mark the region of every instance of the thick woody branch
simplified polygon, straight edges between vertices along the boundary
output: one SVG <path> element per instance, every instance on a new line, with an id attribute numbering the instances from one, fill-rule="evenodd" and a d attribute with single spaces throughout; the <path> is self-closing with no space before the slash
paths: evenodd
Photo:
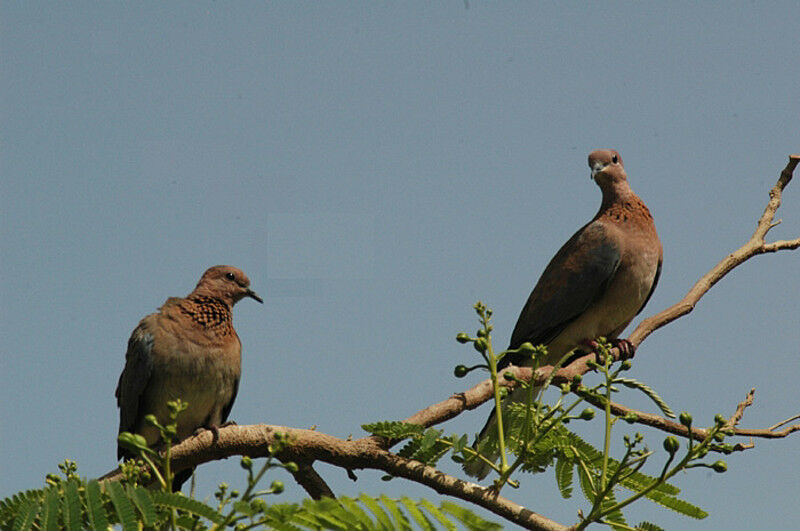
<path id="1" fill-rule="evenodd" d="M 301 461 L 296 463 L 298 467 L 297 471 L 292 472 L 293 477 L 298 484 L 305 490 L 312 499 L 318 500 L 324 497 L 335 498 L 335 495 L 332 490 L 318 473 L 313 468 L 311 463 Z"/>
<path id="2" fill-rule="evenodd" d="M 345 440 L 312 430 L 266 425 L 232 426 L 218 429 L 218 436 L 215 441 L 211 431 L 207 430 L 185 440 L 172 448 L 172 467 L 177 471 L 209 462 L 235 456 L 267 457 L 269 445 L 279 443 L 276 434 L 284 434 L 288 443 L 275 457 L 283 462 L 309 463 L 322 461 L 347 469 L 371 469 L 378 470 L 428 486 L 437 492 L 479 505 L 505 519 L 528 529 L 547 531 L 565 531 L 567 527 L 531 511 L 497 494 L 491 489 L 453 477 L 420 462 L 402 458 L 383 449 L 371 439 Z M 118 480 L 121 474 L 113 472 L 104 476 L 104 480 Z"/>

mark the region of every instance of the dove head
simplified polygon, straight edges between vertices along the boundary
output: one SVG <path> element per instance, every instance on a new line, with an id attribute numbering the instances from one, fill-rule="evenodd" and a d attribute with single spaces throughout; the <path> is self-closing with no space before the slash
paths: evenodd
<path id="1" fill-rule="evenodd" d="M 627 182 L 627 177 L 621 157 L 617 151 L 612 149 L 599 149 L 590 153 L 588 159 L 588 163 L 591 170 L 591 178 L 596 182 L 603 192 L 604 198 L 611 197 L 617 195 L 624 195 L 629 189 Z"/>
<path id="2" fill-rule="evenodd" d="M 250 289 L 250 279 L 239 269 L 233 266 L 219 265 L 210 268 L 204 273 L 192 294 L 206 296 L 216 298 L 222 300 L 231 307 L 237 302 L 245 297 L 249 297 L 260 303 L 264 302 L 255 292 Z"/>

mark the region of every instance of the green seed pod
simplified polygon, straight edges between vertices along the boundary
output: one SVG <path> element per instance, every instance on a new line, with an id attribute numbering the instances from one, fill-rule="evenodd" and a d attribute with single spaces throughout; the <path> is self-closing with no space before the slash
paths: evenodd
<path id="1" fill-rule="evenodd" d="M 715 424 L 718 426 L 723 426 L 727 421 L 724 416 L 720 415 L 722 414 L 718 414 L 714 416 Z"/>
<path id="2" fill-rule="evenodd" d="M 483 338 L 478 338 L 474 340 L 473 345 L 474 347 L 477 351 L 482 353 L 486 351 L 487 347 L 487 343 L 485 339 Z"/>
<path id="3" fill-rule="evenodd" d="M 477 332 L 477 336 L 481 338 L 483 338 L 487 337 L 487 333 L 486 330 L 482 329 L 479 329 Z"/>
<path id="4" fill-rule="evenodd" d="M 460 332 L 456 335 L 456 339 L 458 342 L 463 344 L 468 342 L 472 340 L 471 339 L 470 336 L 466 333 L 464 332 Z"/>
<path id="5" fill-rule="evenodd" d="M 630 370 L 632 366 L 632 361 L 629 359 L 627 359 L 622 362 L 621 366 L 621 370 L 625 371 Z"/>
<path id="6" fill-rule="evenodd" d="M 585 408 L 581 413 L 579 417 L 582 420 L 588 420 L 586 421 L 593 419 L 595 416 L 595 410 L 590 408 Z"/>
<path id="7" fill-rule="evenodd" d="M 284 490 L 284 486 L 283 482 L 279 480 L 274 480 L 271 485 L 271 489 L 275 494 L 279 494 L 283 492 Z"/>
<path id="8" fill-rule="evenodd" d="M 663 445 L 664 449 L 671 455 L 675 454 L 679 450 L 680 445 L 677 439 L 672 436 L 670 436 L 664 439 Z"/>
<path id="9" fill-rule="evenodd" d="M 240 466 L 244 469 L 249 471 L 252 467 L 252 459 L 248 456 L 243 456 L 240 462 Z"/>
<path id="10" fill-rule="evenodd" d="M 690 427 L 692 423 L 692 417 L 690 413 L 683 411 L 679 416 L 679 420 L 681 424 L 687 427 Z"/>
<path id="11" fill-rule="evenodd" d="M 723 473 L 727 471 L 727 465 L 725 461 L 719 460 L 717 461 L 711 465 L 711 467 L 714 471 L 719 473 Z"/>
<path id="12" fill-rule="evenodd" d="M 288 462 L 284 464 L 284 468 L 291 473 L 296 473 L 299 469 L 298 465 L 294 462 Z"/>
<path id="13" fill-rule="evenodd" d="M 457 365 L 454 369 L 454 376 L 457 378 L 461 378 L 465 377 L 468 373 L 469 372 L 468 368 L 464 365 Z"/>

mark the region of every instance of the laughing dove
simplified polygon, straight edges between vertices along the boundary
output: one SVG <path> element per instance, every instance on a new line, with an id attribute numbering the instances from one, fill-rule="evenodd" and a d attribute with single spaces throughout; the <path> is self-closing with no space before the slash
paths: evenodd
<path id="1" fill-rule="evenodd" d="M 232 325 L 232 306 L 246 296 L 263 303 L 262 299 L 249 288 L 250 281 L 243 272 L 233 266 L 213 266 L 205 272 L 192 292 L 185 298 L 169 298 L 159 310 L 141 320 L 129 339 L 125 365 L 115 393 L 120 411 L 119 432 L 127 431 L 142 435 L 150 447 L 159 447 L 159 431 L 144 420 L 146 415 L 153 414 L 163 426 L 170 422 L 166 401 L 180 399 L 188 403 L 188 408 L 177 417 L 177 440 L 185 439 L 200 428 L 216 429 L 226 421 L 236 396 L 241 372 L 241 342 Z M 172 489 L 177 490 L 191 474 L 191 469 L 176 474 Z M 131 457 L 131 453 L 118 445 L 118 458 Z"/>
<path id="2" fill-rule="evenodd" d="M 602 335 L 628 352 L 633 346 L 624 341 L 616 341 L 619 335 L 647 303 L 657 284 L 661 270 L 663 252 L 651 214 L 643 202 L 630 188 L 621 157 L 614 149 L 594 150 L 588 157 L 591 175 L 602 191 L 602 203 L 595 217 L 575 233 L 559 250 L 544 270 L 521 312 L 511 337 L 509 349 L 516 349 L 526 342 L 547 347 L 548 353 L 540 365 L 552 365 L 574 349 L 588 345 Z M 473 459 L 465 464 L 466 473 L 483 479 L 490 469 L 487 463 Z M 499 371 L 511 364 L 531 364 L 522 354 L 506 355 L 498 364 Z M 496 429 L 493 412 L 477 441 L 490 429 Z M 524 400 L 525 394 L 519 389 L 511 394 L 511 400 Z"/>

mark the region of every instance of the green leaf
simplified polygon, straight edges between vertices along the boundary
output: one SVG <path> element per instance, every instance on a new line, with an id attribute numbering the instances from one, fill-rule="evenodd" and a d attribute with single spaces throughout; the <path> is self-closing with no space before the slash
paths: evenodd
<path id="1" fill-rule="evenodd" d="M 435 506 L 429 501 L 425 499 L 419 501 L 419 505 L 426 509 L 440 524 L 450 531 L 456 531 L 456 526 L 452 522 L 440 509 Z"/>
<path id="2" fill-rule="evenodd" d="M 63 500 L 63 507 L 62 512 L 64 516 L 64 527 L 69 531 L 80 531 L 82 528 L 81 505 L 78 490 L 78 481 L 74 480 L 70 480 L 66 482 L 65 493 Z"/>
<path id="3" fill-rule="evenodd" d="M 440 430 L 433 429 L 429 429 L 424 432 L 419 449 L 420 453 L 426 453 L 430 451 L 436 443 L 437 439 L 442 433 Z"/>
<path id="4" fill-rule="evenodd" d="M 19 508 L 11 531 L 26 531 L 30 530 L 36 517 L 41 509 L 41 505 L 33 499 L 29 499 Z"/>
<path id="5" fill-rule="evenodd" d="M 502 530 L 503 526 L 493 522 L 483 519 L 471 511 L 454 503 L 447 501 L 443 501 L 440 506 L 441 510 L 451 515 L 461 522 L 465 527 L 471 531 L 485 531 Z"/>
<path id="6" fill-rule="evenodd" d="M 661 410 L 665 415 L 671 418 L 676 418 L 675 414 L 662 398 L 658 395 L 654 389 L 643 383 L 631 378 L 616 378 L 613 383 L 620 383 L 630 388 L 639 390 L 646 394 Z"/>
<path id="7" fill-rule="evenodd" d="M 371 517 L 362 509 L 354 499 L 342 495 L 338 500 L 342 508 L 346 509 L 354 517 L 360 522 L 364 529 L 377 529 L 377 528 Z"/>
<path id="8" fill-rule="evenodd" d="M 142 487 L 129 487 L 127 489 L 129 498 L 133 501 L 141 514 L 143 523 L 147 526 L 152 526 L 156 523 L 157 515 L 156 510 L 148 490 Z"/>
<path id="9" fill-rule="evenodd" d="M 636 531 L 664 531 L 663 529 L 655 524 L 649 522 L 643 521 L 636 526 Z"/>
<path id="10" fill-rule="evenodd" d="M 627 524 L 623 514 L 619 508 L 603 516 L 605 520 L 611 522 L 613 529 L 628 529 Z M 600 508 L 602 513 L 610 509 L 617 504 L 617 502 L 612 489 L 606 495 L 601 503 Z M 625 527 L 614 526 L 613 523 L 620 524 Z"/>
<path id="11" fill-rule="evenodd" d="M 436 528 L 417 506 L 415 502 L 409 498 L 404 496 L 400 500 L 416 523 L 423 529 L 430 531 L 436 531 Z"/>
<path id="12" fill-rule="evenodd" d="M 99 483 L 96 479 L 88 482 L 85 491 L 87 511 L 90 525 L 95 531 L 106 531 L 110 525 L 105 510 L 100 489 Z"/>
<path id="13" fill-rule="evenodd" d="M 391 531 L 393 528 L 391 520 L 388 515 L 377 501 L 369 496 L 362 494 L 358 498 L 375 516 L 379 525 L 382 530 Z"/>
<path id="14" fill-rule="evenodd" d="M 391 439 L 404 439 L 422 433 L 425 428 L 419 425 L 397 421 L 384 421 L 374 423 L 361 425 L 362 429 L 371 434 Z"/>
<path id="15" fill-rule="evenodd" d="M 160 491 L 153 491 L 151 496 L 154 504 L 170 508 L 179 509 L 206 519 L 215 524 L 220 524 L 225 520 L 225 516 L 220 513 L 213 508 L 197 500 L 191 499 L 177 493 L 171 493 Z"/>
<path id="16" fill-rule="evenodd" d="M 693 518 L 700 519 L 706 518 L 709 515 L 704 510 L 688 502 L 673 496 L 681 491 L 675 487 L 669 484 L 664 483 L 644 494 L 646 498 L 654 502 L 679 513 Z M 620 485 L 635 492 L 641 492 L 658 480 L 656 478 L 637 473 L 621 481 Z"/>
<path id="17" fill-rule="evenodd" d="M 573 474 L 574 462 L 570 459 L 562 457 L 557 460 L 555 468 L 555 474 L 558 488 L 563 498 L 566 499 L 571 498 L 572 492 Z"/>
<path id="18" fill-rule="evenodd" d="M 594 483 L 597 478 L 593 476 L 592 472 L 585 461 L 579 460 L 577 466 L 579 481 L 583 494 L 590 503 L 594 503 L 597 495 L 596 488 Z"/>
<path id="19" fill-rule="evenodd" d="M 44 511 L 42 515 L 42 523 L 41 528 L 45 531 L 57 531 L 59 527 L 59 497 L 58 493 L 54 487 L 46 489 L 45 494 Z"/>
<path id="20" fill-rule="evenodd" d="M 121 484 L 118 482 L 106 482 L 106 491 L 110 498 L 114 506 L 124 531 L 133 531 L 138 529 L 138 523 L 134 507 Z"/>
<path id="21" fill-rule="evenodd" d="M 339 500 L 335 500 L 327 498 L 315 501 L 307 500 L 303 503 L 303 507 L 315 516 L 325 529 L 345 530 L 352 529 L 363 529 L 363 527 L 355 516 L 344 510 Z"/>
<path id="22" fill-rule="evenodd" d="M 395 529 L 411 530 L 412 528 L 407 518 L 399 508 L 394 500 L 382 494 L 380 498 L 394 519 L 396 525 Z"/>

